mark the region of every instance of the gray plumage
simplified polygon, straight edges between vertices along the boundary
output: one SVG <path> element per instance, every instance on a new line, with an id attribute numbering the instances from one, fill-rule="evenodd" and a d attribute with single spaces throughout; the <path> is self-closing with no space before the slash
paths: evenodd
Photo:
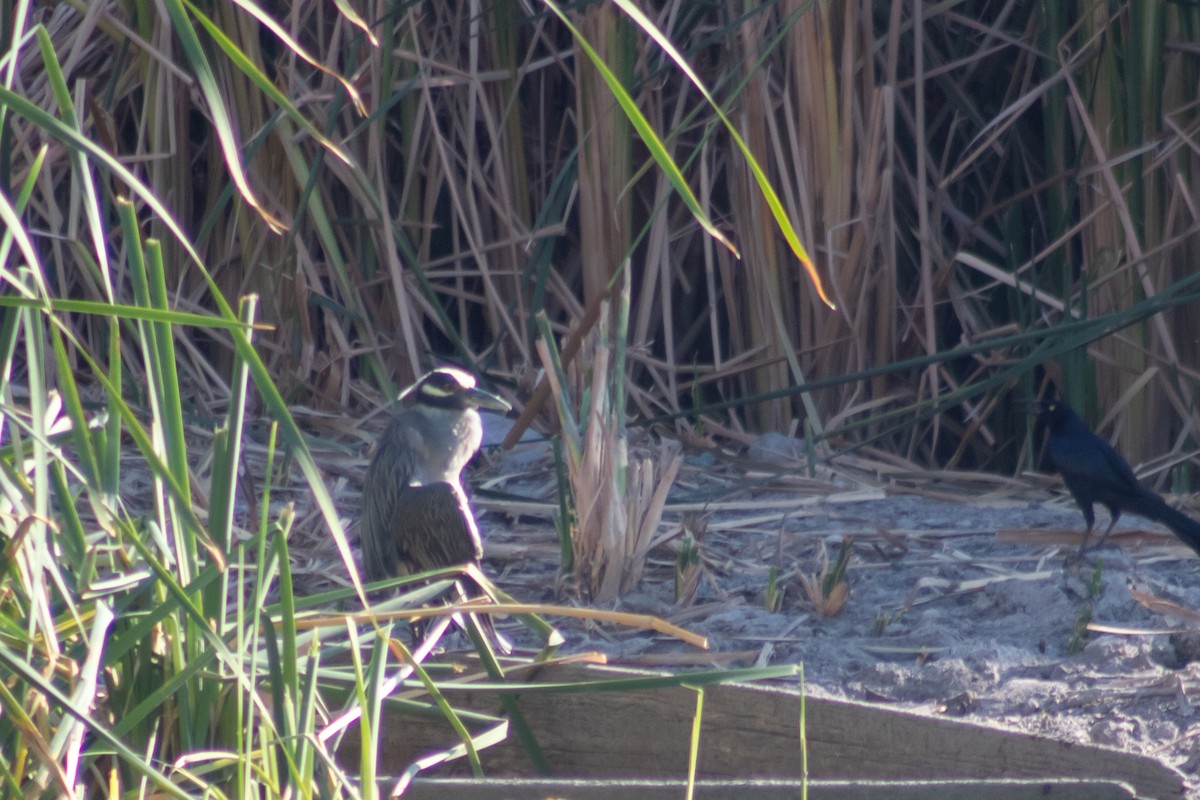
<path id="1" fill-rule="evenodd" d="M 482 407 L 506 410 L 510 407 L 502 399 L 476 388 L 472 376 L 457 369 L 442 368 L 428 373 L 400 397 L 414 397 L 413 406 L 396 414 L 382 435 L 364 480 L 360 536 L 365 576 L 373 581 L 468 563 L 478 564 L 483 554 L 480 535 L 461 483 L 461 471 L 482 444 L 482 425 L 477 409 Z M 465 576 L 461 582 L 466 597 L 487 596 L 482 588 Z M 491 633 L 490 617 L 479 616 L 484 629 Z M 504 649 L 504 640 L 493 637 Z"/>

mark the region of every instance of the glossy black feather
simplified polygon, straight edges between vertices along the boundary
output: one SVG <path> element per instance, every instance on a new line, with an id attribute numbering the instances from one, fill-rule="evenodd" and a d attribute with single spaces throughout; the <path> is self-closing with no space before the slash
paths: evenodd
<path id="1" fill-rule="evenodd" d="M 1098 503 L 1107 507 L 1112 517 L 1106 536 L 1124 511 L 1161 522 L 1172 530 L 1189 547 L 1200 554 L 1200 523 L 1171 507 L 1156 494 L 1142 487 L 1128 464 L 1116 450 L 1090 430 L 1080 417 L 1068 406 L 1060 401 L 1038 403 L 1038 418 L 1047 428 L 1046 450 L 1051 462 L 1060 474 L 1084 516 L 1090 534 L 1095 522 L 1093 506 Z"/>

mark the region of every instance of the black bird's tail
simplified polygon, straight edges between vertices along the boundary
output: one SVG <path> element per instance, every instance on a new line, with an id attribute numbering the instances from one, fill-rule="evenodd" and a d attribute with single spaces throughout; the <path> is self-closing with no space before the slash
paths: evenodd
<path id="1" fill-rule="evenodd" d="M 1125 507 L 1130 512 L 1161 522 L 1172 530 L 1176 536 L 1195 552 L 1200 555 L 1200 523 L 1169 505 L 1157 495 L 1147 491 L 1139 498 L 1139 502 Z"/>
<path id="2" fill-rule="evenodd" d="M 1200 555 L 1200 523 L 1179 511 L 1169 506 L 1164 503 L 1164 508 L 1158 520 L 1169 527 L 1178 537 L 1196 553 Z"/>

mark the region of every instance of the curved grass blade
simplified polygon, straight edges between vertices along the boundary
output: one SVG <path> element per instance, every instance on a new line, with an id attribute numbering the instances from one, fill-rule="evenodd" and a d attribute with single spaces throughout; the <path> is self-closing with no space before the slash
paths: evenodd
<path id="1" fill-rule="evenodd" d="M 653 157 L 694 217 L 709 235 L 722 244 L 734 255 L 740 259 L 740 253 L 736 245 L 725 236 L 708 217 L 678 167 L 671 158 L 665 145 L 657 135 L 630 95 L 613 72 L 555 2 L 543 0 L 570 31 L 578 44 L 582 48 L 612 92 Z"/>
<path id="2" fill-rule="evenodd" d="M 162 4 L 171 19 L 173 32 L 177 37 L 192 68 L 218 138 L 230 176 L 246 203 L 255 210 L 269 227 L 278 234 L 288 228 L 283 222 L 272 215 L 258 200 L 242 167 L 241 145 L 233 124 L 227 112 L 220 88 L 183 3 L 178 0 L 163 0 Z"/>

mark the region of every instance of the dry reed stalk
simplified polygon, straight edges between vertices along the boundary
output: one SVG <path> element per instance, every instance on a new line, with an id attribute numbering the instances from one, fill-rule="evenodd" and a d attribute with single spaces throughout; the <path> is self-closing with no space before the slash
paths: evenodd
<path id="1" fill-rule="evenodd" d="M 577 101 L 581 138 L 579 156 L 580 182 L 579 200 L 582 290 L 585 302 L 606 294 L 619 266 L 629 255 L 632 232 L 631 156 L 632 132 L 629 122 L 591 62 L 580 57 L 576 61 Z M 632 34 L 629 23 L 611 3 L 586 7 L 578 27 L 627 88 L 632 84 Z"/>
<path id="2" fill-rule="evenodd" d="M 663 138 L 704 208 L 747 253 L 740 263 L 699 232 L 559 20 L 504 3 L 474 15 L 464 5 L 407 6 L 366 26 L 340 9 L 309 1 L 291 5 L 276 34 L 242 8 L 214 7 L 212 19 L 245 58 L 242 64 L 213 48 L 207 57 L 251 187 L 291 232 L 276 237 L 231 181 L 211 107 L 166 16 L 132 22 L 124 6 L 73 1 L 49 7 L 44 19 L 52 47 L 64 60 L 82 131 L 150 187 L 176 214 L 221 291 L 262 297 L 261 352 L 284 392 L 302 403 L 353 414 L 366 406 L 358 381 L 386 392 L 427 366 L 431 353 L 513 374 L 534 362 L 532 318 L 543 309 L 558 330 L 567 330 L 603 296 L 622 257 L 636 264 L 631 310 L 630 398 L 642 415 L 699 407 L 679 428 L 707 417 L 726 431 L 810 425 L 820 435 L 846 409 L 901 417 L 834 434 L 848 443 L 883 434 L 879 445 L 937 463 L 992 464 L 991 450 L 1018 451 L 1005 388 L 985 387 L 986 399 L 950 406 L 955 419 L 921 418 L 930 399 L 984 385 L 1025 351 L 1000 353 L 989 363 L 925 363 L 788 398 L 754 396 L 912 358 L 1012 325 L 1024 330 L 1076 314 L 1082 293 L 1091 316 L 1125 309 L 1185 276 L 1199 259 L 1195 90 L 1198 67 L 1182 42 L 1200 14 L 1190 7 L 1090 6 L 1074 18 L 1057 6 L 1002 4 L 965 18 L 956 8 L 853 2 L 815 4 L 792 0 L 742 9 L 667 2 L 653 16 L 734 118 L 839 302 L 838 313 L 823 307 L 771 223 L 748 171 L 688 82 L 612 4 L 587 6 L 577 20 Z M 1113 424 L 1131 456 L 1183 447 L 1197 430 L 1190 367 L 1200 359 L 1195 307 L 1169 311 L 1062 359 L 1069 385 L 1106 408 L 1140 384 Z M 125 301 L 121 275 L 73 249 L 83 227 L 67 149 L 50 148 L 28 214 L 64 297 Z M 227 347 L 206 331 L 183 330 L 180 367 L 202 415 L 224 403 Z M 179 308 L 210 308 L 210 289 L 160 222 L 147 215 L 148 233 L 161 238 Z M 31 102 L 55 115 L 58 103 L 30 39 L 12 84 Z M 26 177 L 47 132 L 16 113 L 10 138 L 13 186 Z M 108 328 L 84 317 L 74 323 L 84 345 L 101 352 Z M 94 174 L 109 193 L 128 190 L 103 166 Z M 741 399 L 746 406 L 705 414 L 705 404 Z M 268 93 L 244 64 L 261 72 L 280 94 Z M 960 269 L 971 258 L 992 270 Z M 1163 415 L 1171 425 L 1139 425 Z"/>
<path id="3" fill-rule="evenodd" d="M 610 334 L 610 305 L 601 303 L 598 327 L 586 338 L 580 355 L 564 370 L 544 338 L 536 343 L 559 414 L 574 510 L 571 540 L 575 577 L 593 602 L 606 603 L 635 588 L 658 529 L 669 490 L 683 461 L 678 443 L 664 443 L 658 459 L 634 458 L 631 464 L 621 392 L 613 390 L 614 382 L 624 379 L 615 373 L 616 360 Z"/>
<path id="4" fill-rule="evenodd" d="M 647 457 L 633 459 L 629 466 L 628 489 L 625 499 L 627 521 L 622 560 L 620 592 L 624 593 L 632 591 L 640 579 L 656 533 L 661 522 L 668 495 L 682 463 L 681 446 L 676 442 L 668 440 L 660 445 L 657 460 Z"/>

